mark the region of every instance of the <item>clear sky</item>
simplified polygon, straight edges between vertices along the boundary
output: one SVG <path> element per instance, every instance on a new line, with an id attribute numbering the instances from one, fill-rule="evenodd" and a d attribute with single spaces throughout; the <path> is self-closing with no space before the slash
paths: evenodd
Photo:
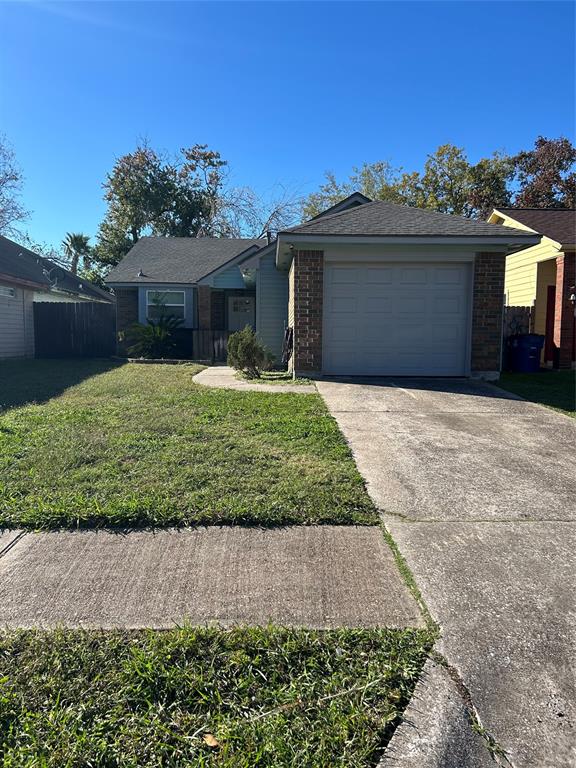
<path id="1" fill-rule="evenodd" d="M 446 141 L 465 147 L 472 161 L 499 148 L 511 153 L 531 147 L 537 135 L 574 137 L 574 3 L 564 2 L 300 2 L 105 2 L 0 2 L 0 129 L 12 143 L 25 176 L 25 203 L 33 212 L 27 229 L 35 240 L 57 244 L 68 230 L 94 235 L 104 212 L 101 184 L 117 156 L 134 149 L 139 138 L 146 137 L 153 147 L 172 152 L 195 143 L 206 143 L 230 162 L 234 184 L 251 185 L 264 195 L 279 182 L 304 194 L 317 188 L 329 168 L 344 177 L 353 165 L 385 158 L 410 170 L 421 168 L 427 153 Z"/>

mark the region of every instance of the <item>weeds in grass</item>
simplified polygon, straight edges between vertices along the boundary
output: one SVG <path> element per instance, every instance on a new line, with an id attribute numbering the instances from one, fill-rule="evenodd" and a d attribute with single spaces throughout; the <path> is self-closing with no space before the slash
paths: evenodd
<path id="1" fill-rule="evenodd" d="M 431 645 L 431 634 L 423 630 L 348 630 L 318 631 L 275 628 L 237 628 L 230 630 L 186 627 L 165 632 L 20 631 L 0 634 L 0 763 L 7 768 L 35 765 L 50 768 L 173 766 L 183 765 L 252 768 L 260 766 L 322 768 L 335 765 L 353 768 L 375 765 L 413 691 Z"/>

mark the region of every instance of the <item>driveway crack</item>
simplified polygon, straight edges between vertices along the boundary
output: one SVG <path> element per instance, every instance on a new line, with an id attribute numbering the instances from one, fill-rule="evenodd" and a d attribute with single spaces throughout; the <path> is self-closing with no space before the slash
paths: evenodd
<path id="1" fill-rule="evenodd" d="M 0 551 L 0 559 L 5 555 L 26 535 L 26 531 L 21 531 L 4 547 Z"/>
<path id="2" fill-rule="evenodd" d="M 430 655 L 432 660 L 446 671 L 453 683 L 466 709 L 472 730 L 482 738 L 489 753 L 495 764 L 503 768 L 517 768 L 504 748 L 483 724 L 477 708 L 474 703 L 471 693 L 458 670 L 438 651 L 432 650 Z"/>

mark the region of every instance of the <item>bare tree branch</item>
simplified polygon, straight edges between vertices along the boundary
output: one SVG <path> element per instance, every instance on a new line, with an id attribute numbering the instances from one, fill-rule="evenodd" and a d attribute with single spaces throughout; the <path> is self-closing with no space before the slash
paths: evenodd
<path id="1" fill-rule="evenodd" d="M 21 194 L 23 181 L 22 173 L 16 162 L 14 153 L 5 136 L 0 135 L 0 234 L 11 236 L 17 235 L 19 231 L 16 225 L 28 218 L 29 213 L 24 207 L 19 199 Z"/>

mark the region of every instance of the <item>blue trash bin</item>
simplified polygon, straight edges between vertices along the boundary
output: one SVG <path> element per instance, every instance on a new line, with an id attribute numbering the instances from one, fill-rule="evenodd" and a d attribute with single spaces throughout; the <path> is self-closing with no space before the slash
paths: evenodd
<path id="1" fill-rule="evenodd" d="M 538 372 L 540 368 L 541 351 L 544 345 L 545 340 L 545 336 L 536 334 L 522 334 L 510 338 L 509 357 L 511 370 L 515 372 Z"/>

